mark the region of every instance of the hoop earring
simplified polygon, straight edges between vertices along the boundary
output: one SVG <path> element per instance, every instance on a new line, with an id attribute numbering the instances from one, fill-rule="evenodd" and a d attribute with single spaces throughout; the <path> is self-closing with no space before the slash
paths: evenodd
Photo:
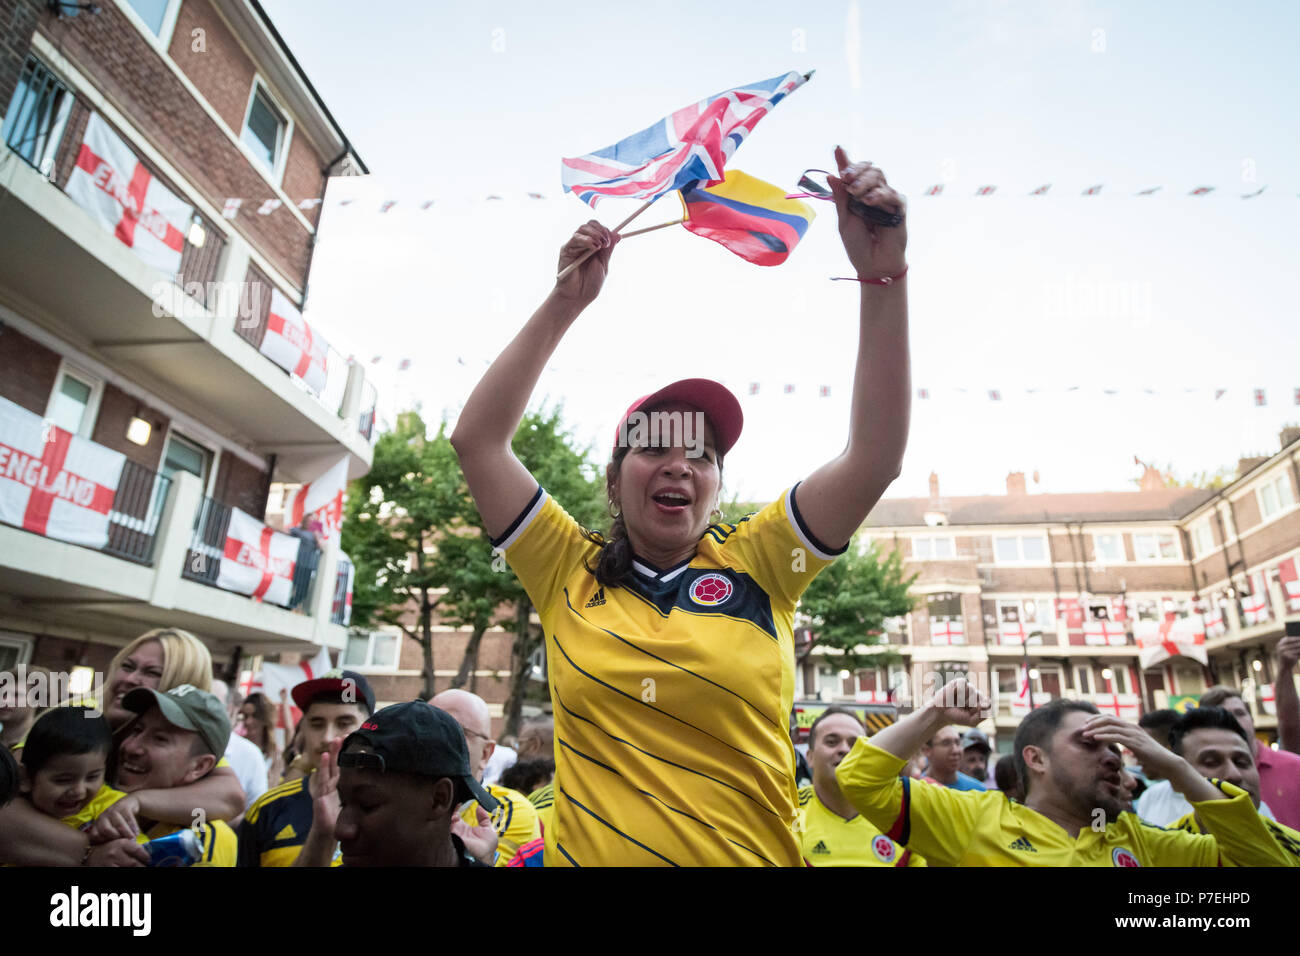
<path id="1" fill-rule="evenodd" d="M 724 513 L 720 509 L 715 507 L 710 513 L 710 518 L 714 520 L 715 523 L 724 517 Z"/>
<path id="2" fill-rule="evenodd" d="M 617 508 L 615 502 L 611 499 L 608 505 L 608 511 L 612 519 L 617 520 L 621 517 L 621 509 Z"/>

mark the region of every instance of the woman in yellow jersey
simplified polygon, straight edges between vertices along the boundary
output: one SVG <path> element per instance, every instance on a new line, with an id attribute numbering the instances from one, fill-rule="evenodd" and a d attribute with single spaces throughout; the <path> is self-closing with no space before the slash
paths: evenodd
<path id="1" fill-rule="evenodd" d="M 245 806 L 242 791 L 234 771 L 223 762 L 204 778 L 186 786 L 163 790 L 140 791 L 106 809 L 85 834 L 71 830 L 18 800 L 0 811 L 0 850 L 9 859 L 31 865 L 58 865 L 79 863 L 85 854 L 88 838 L 97 843 L 136 834 L 135 817 L 185 824 L 192 820 L 195 807 L 203 809 L 210 820 L 229 820 L 239 815 Z M 213 675 L 211 656 L 206 646 L 193 633 L 175 628 L 159 628 L 144 633 L 120 650 L 110 663 L 103 685 L 96 689 L 96 702 L 113 728 L 117 739 L 136 715 L 122 707 L 123 696 L 140 686 L 165 692 L 186 683 L 206 691 L 210 689 Z"/>
<path id="2" fill-rule="evenodd" d="M 486 528 L 526 588 L 542 619 L 555 719 L 554 812 L 546 831 L 546 865 L 801 865 L 800 847 L 791 830 L 797 805 L 793 747 L 786 728 L 794 690 L 792 629 L 795 603 L 814 575 L 843 550 L 865 516 L 901 469 L 910 416 L 904 225 L 881 229 L 849 209 L 850 197 L 887 212 L 903 213 L 904 202 L 870 163 L 853 164 L 836 149 L 841 178 L 831 178 L 843 245 L 861 283 L 858 352 L 846 449 L 766 508 L 736 525 L 715 524 L 723 459 L 739 436 L 742 418 L 738 401 L 717 382 L 688 378 L 641 399 L 620 419 L 617 446 L 606 474 L 613 528 L 606 537 L 580 529 L 515 458 L 510 443 L 540 374 L 566 330 L 601 291 L 617 236 L 595 221 L 581 227 L 560 252 L 561 269 L 590 251 L 594 254 L 562 281 L 486 373 L 468 400 L 451 438 Z"/>

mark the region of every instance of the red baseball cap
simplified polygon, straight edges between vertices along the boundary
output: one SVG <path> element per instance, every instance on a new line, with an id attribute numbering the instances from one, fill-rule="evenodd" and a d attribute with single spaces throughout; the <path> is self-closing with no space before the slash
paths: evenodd
<path id="1" fill-rule="evenodd" d="M 713 426 L 718 455 L 726 455 L 740 437 L 743 425 L 743 413 L 739 402 L 732 392 L 716 381 L 699 378 L 692 378 L 677 381 L 653 393 L 641 397 L 630 405 L 620 420 L 614 439 L 614 449 L 618 448 L 620 430 L 633 413 L 650 407 L 676 401 L 692 405 L 703 411 Z"/>

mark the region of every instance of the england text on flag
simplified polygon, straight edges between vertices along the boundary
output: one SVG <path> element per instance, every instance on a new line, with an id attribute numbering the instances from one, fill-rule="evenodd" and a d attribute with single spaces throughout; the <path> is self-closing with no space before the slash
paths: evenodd
<path id="1" fill-rule="evenodd" d="M 194 210 L 158 181 L 131 149 L 98 114 L 91 114 L 73 171 L 66 187 L 67 195 L 148 265 L 168 275 L 174 275 L 179 271 L 186 233 Z"/>
<path id="2" fill-rule="evenodd" d="M 676 111 L 655 124 L 612 145 L 589 154 L 562 159 L 562 184 L 565 192 L 572 192 L 594 207 L 603 196 L 651 200 L 700 180 L 709 185 L 723 181 L 725 165 L 757 124 L 777 104 L 812 76 L 791 72 L 784 75 L 727 90 Z"/>
<path id="3" fill-rule="evenodd" d="M 294 569 L 299 547 L 298 539 L 290 535 L 277 532 L 239 509 L 233 508 L 216 583 L 218 587 L 254 597 L 266 602 L 288 607 L 292 597 Z"/>
<path id="4" fill-rule="evenodd" d="M 348 456 L 345 455 L 329 469 L 309 483 L 302 486 L 293 492 L 285 504 L 285 522 L 290 527 L 299 527 L 306 516 L 312 516 L 320 522 L 325 538 L 333 538 L 341 530 L 344 492 L 347 480 Z"/>
<path id="5" fill-rule="evenodd" d="M 324 338 L 310 327 L 284 294 L 277 288 L 272 291 L 271 305 L 266 332 L 259 350 L 279 366 L 296 375 L 318 395 L 324 391 L 328 374 L 328 344 Z"/>
<path id="6" fill-rule="evenodd" d="M 0 397 L 0 521 L 44 536 L 99 549 L 107 545 L 109 518 L 126 457 L 121 454 L 43 422 L 40 417 Z"/>

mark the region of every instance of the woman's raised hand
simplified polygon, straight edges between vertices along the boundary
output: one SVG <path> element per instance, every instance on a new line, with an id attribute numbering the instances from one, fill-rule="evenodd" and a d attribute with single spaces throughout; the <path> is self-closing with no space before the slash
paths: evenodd
<path id="1" fill-rule="evenodd" d="M 592 220 L 579 228 L 561 250 L 557 272 L 561 272 L 588 252 L 593 253 L 562 280 L 556 282 L 555 295 L 571 302 L 580 309 L 590 304 L 598 296 L 607 275 L 610 256 L 620 237 L 597 221 Z"/>
<path id="2" fill-rule="evenodd" d="M 905 250 L 907 241 L 906 200 L 888 184 L 882 171 L 868 162 L 852 164 L 842 147 L 836 147 L 835 156 L 839 177 L 828 177 L 838 210 L 840 236 L 858 278 L 882 278 L 899 274 L 906 266 Z M 870 222 L 850 210 L 849 201 L 850 197 L 867 205 L 904 216 L 904 220 L 898 227 L 883 227 Z"/>

